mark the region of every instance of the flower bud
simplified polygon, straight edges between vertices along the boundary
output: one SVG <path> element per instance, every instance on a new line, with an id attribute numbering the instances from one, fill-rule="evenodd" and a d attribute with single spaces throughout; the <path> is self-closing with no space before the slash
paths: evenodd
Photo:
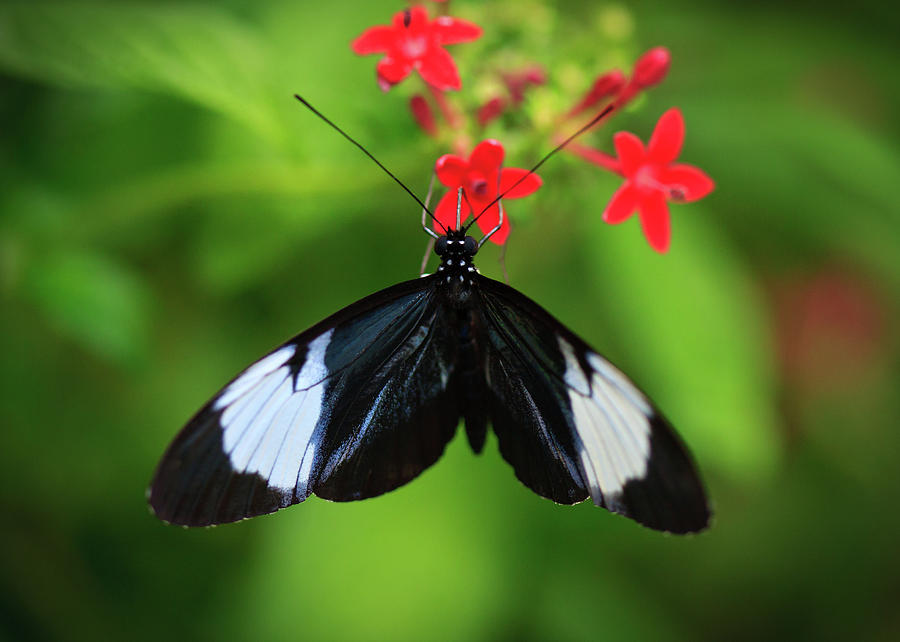
<path id="1" fill-rule="evenodd" d="M 567 117 L 571 117 L 576 115 L 581 112 L 594 106 L 602 100 L 608 97 L 616 95 L 623 87 L 626 81 L 624 74 L 620 70 L 616 69 L 598 76 L 591 88 L 577 104 L 568 112 Z"/>
<path id="2" fill-rule="evenodd" d="M 416 94 L 409 101 L 410 110 L 415 120 L 425 133 L 433 137 L 437 135 L 437 128 L 434 116 L 430 106 L 423 96 Z"/>
<path id="3" fill-rule="evenodd" d="M 481 106 L 478 110 L 477 117 L 478 123 L 482 127 L 499 116 L 503 111 L 506 105 L 505 101 L 499 97 L 494 97 Z"/>
<path id="4" fill-rule="evenodd" d="M 546 83 L 546 72 L 540 65 L 533 65 L 524 72 L 524 78 L 526 82 L 532 85 L 539 86 Z"/>
<path id="5" fill-rule="evenodd" d="M 508 73 L 502 74 L 502 78 L 509 92 L 513 105 L 517 106 L 524 100 L 525 92 L 529 87 L 543 85 L 546 81 L 546 74 L 543 68 L 538 65 L 533 65 L 524 69 Z"/>
<path id="6" fill-rule="evenodd" d="M 667 74 L 671 61 L 671 53 L 664 47 L 656 47 L 644 53 L 637 61 L 634 68 L 631 82 L 636 86 L 640 88 L 647 88 L 657 84 L 663 80 Z"/>

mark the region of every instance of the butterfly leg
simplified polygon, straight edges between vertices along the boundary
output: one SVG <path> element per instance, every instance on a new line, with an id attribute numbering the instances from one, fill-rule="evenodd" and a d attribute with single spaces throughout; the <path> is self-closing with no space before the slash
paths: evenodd
<path id="1" fill-rule="evenodd" d="M 500 254 L 498 260 L 501 266 L 503 273 L 505 283 L 509 284 L 508 274 L 506 269 L 505 258 L 508 246 L 508 243 L 505 242 L 501 247 Z"/>
<path id="2" fill-rule="evenodd" d="M 478 249 L 480 249 L 489 238 L 501 229 L 504 219 L 505 214 L 503 209 L 502 200 L 497 202 L 499 210 L 499 215 L 498 224 L 483 237 L 478 243 Z"/>
<path id="3" fill-rule="evenodd" d="M 429 186 L 422 212 L 422 226 L 425 232 L 434 239 L 438 239 L 440 235 L 438 234 L 426 224 L 426 215 L 429 214 L 428 208 L 430 201 L 432 195 L 435 177 L 434 171 L 429 183 Z"/>
<path id="4" fill-rule="evenodd" d="M 428 260 L 433 249 L 435 240 L 440 236 L 426 224 L 426 216 L 432 195 L 435 177 L 435 173 L 433 171 L 429 184 L 428 190 L 425 201 L 425 206 L 422 211 L 422 226 L 426 233 L 431 237 L 427 243 L 420 270 L 420 276 L 424 276 Z"/>

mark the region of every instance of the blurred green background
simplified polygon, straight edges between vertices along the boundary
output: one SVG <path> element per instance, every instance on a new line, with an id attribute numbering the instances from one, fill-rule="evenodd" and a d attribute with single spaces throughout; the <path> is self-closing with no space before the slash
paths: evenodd
<path id="1" fill-rule="evenodd" d="M 440 463 L 400 491 L 353 505 L 318 501 L 236 525 L 191 531 L 161 525 L 145 507 L 144 490 L 162 450 L 190 415 L 233 374 L 273 346 L 357 298 L 415 275 L 425 242 L 415 204 L 366 159 L 290 98 L 299 91 L 365 144 L 416 191 L 424 192 L 435 157 L 450 150 L 415 128 L 405 103 L 422 86 L 413 78 L 383 95 L 374 84 L 374 58 L 354 57 L 348 41 L 403 7 L 400 1 L 317 2 L 228 0 L 217 2 L 2 2 L 0 8 L 0 393 L 3 439 L 0 472 L 0 639 L 494 640 L 899 639 L 900 635 L 900 431 L 898 344 L 900 133 L 896 34 L 889 4 L 741 3 L 455 1 L 451 12 L 485 27 L 481 41 L 450 48 L 463 75 L 460 105 L 470 111 L 494 92 L 498 72 L 532 62 L 546 68 L 549 84 L 529 94 L 525 108 L 472 135 L 498 137 L 507 144 L 509 165 L 528 166 L 550 147 L 547 122 L 574 103 L 596 75 L 616 65 L 626 70 L 647 47 L 665 44 L 674 56 L 668 79 L 583 142 L 611 151 L 610 135 L 625 128 L 646 140 L 660 113 L 679 105 L 688 126 L 682 161 L 702 166 L 717 182 L 717 191 L 700 203 L 673 206 L 673 249 L 663 257 L 648 249 L 635 219 L 612 228 L 599 215 L 620 180 L 564 153 L 541 169 L 546 184 L 535 196 L 507 204 L 515 225 L 506 260 L 512 285 L 533 297 L 636 378 L 672 419 L 695 453 L 714 502 L 717 520 L 707 533 L 689 539 L 664 536 L 588 505 L 558 507 L 520 486 L 490 440 L 483 457 L 474 457 L 458 435 Z M 482 272 L 502 279 L 496 247 L 479 256 Z"/>

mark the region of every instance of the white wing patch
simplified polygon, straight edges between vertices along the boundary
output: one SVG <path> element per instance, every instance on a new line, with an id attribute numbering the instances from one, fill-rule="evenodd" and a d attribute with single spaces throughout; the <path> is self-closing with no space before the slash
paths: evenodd
<path id="1" fill-rule="evenodd" d="M 312 436 L 319 419 L 327 374 L 324 358 L 333 333 L 331 329 L 308 344 L 304 363 L 294 381 L 288 361 L 296 354 L 296 346 L 284 346 L 254 364 L 232 382 L 212 405 L 215 410 L 223 410 L 220 420 L 223 433 L 223 447 L 234 471 L 261 475 L 271 487 L 305 496 L 313 463 L 314 446 Z"/>
<path id="2" fill-rule="evenodd" d="M 580 439 L 580 455 L 582 467 L 594 501 L 599 504 L 603 499 L 620 493 L 629 480 L 642 478 L 646 475 L 650 444 L 650 417 L 653 411 L 648 401 L 622 373 L 597 354 L 590 353 L 585 357 L 593 371 L 587 374 L 575 355 L 573 347 L 560 336 L 559 344 L 566 361 L 565 377 L 576 430 Z"/>
<path id="3" fill-rule="evenodd" d="M 218 410 L 228 406 L 250 388 L 259 383 L 261 379 L 283 364 L 295 354 L 295 346 L 285 346 L 263 358 L 248 368 L 229 385 L 215 402 L 213 407 Z"/>

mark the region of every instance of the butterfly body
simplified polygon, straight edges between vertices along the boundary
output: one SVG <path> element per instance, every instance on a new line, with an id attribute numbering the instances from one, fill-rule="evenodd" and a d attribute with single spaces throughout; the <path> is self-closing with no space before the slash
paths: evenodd
<path id="1" fill-rule="evenodd" d="M 488 417 L 485 411 L 486 403 L 484 392 L 484 354 L 478 339 L 483 333 L 481 319 L 477 311 L 476 286 L 479 275 L 472 261 L 479 248 L 476 240 L 462 231 L 450 230 L 436 242 L 435 251 L 442 260 L 435 274 L 435 287 L 443 303 L 448 309 L 448 316 L 454 319 L 455 337 L 458 343 L 457 369 L 459 373 L 458 406 L 461 410 L 468 441 L 473 451 L 477 454 L 483 450 L 487 434 Z"/>
<path id="2" fill-rule="evenodd" d="M 165 453 L 149 490 L 149 502 L 161 520 L 192 526 L 229 522 L 270 512 L 302 501 L 311 494 L 337 502 L 373 497 L 405 484 L 438 460 L 462 421 L 472 451 L 482 452 L 490 425 L 503 456 L 527 488 L 558 503 L 573 504 L 586 499 L 656 529 L 680 533 L 702 530 L 710 519 L 705 494 L 690 458 L 669 424 L 630 380 L 537 304 L 509 286 L 480 275 L 472 262 L 479 245 L 462 231 L 451 230 L 437 240 L 435 250 L 442 261 L 435 273 L 390 287 L 354 303 L 282 345 L 236 377 L 189 422 Z"/>

